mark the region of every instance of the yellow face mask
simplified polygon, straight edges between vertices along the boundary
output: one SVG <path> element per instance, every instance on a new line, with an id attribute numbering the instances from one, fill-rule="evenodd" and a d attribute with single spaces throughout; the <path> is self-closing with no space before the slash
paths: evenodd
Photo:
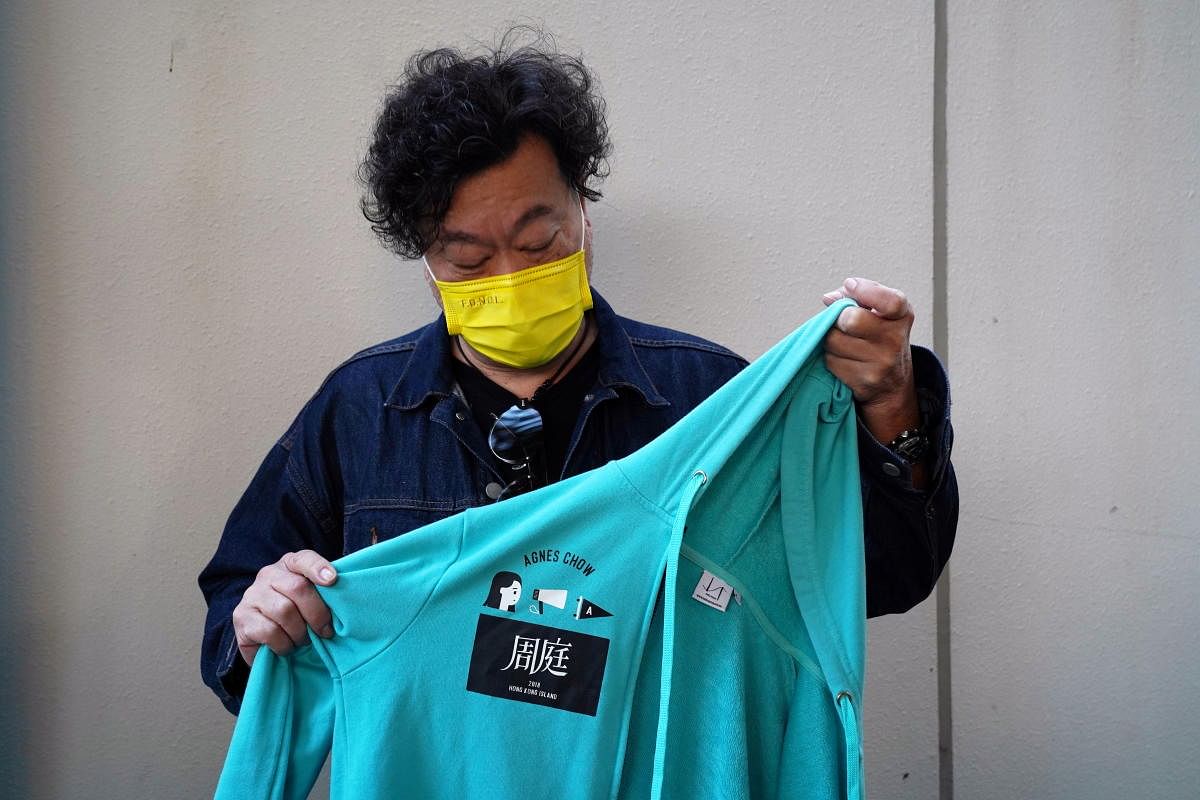
<path id="1" fill-rule="evenodd" d="M 579 250 L 564 258 L 542 265 L 530 267 L 511 274 L 466 281 L 447 282 L 435 280 L 426 260 L 426 267 L 440 294 L 449 335 L 461 335 L 475 350 L 493 361 L 517 368 L 533 368 L 549 362 L 569 345 L 581 326 L 584 312 L 592 308 L 593 302 L 587 278 L 582 240 Z"/>

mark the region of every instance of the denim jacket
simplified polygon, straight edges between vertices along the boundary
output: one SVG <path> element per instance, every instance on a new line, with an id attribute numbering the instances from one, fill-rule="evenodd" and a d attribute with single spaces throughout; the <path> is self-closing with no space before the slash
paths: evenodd
<path id="1" fill-rule="evenodd" d="M 198 577 L 208 608 L 201 657 L 201 675 L 230 711 L 237 713 L 248 672 L 238 650 L 230 615 L 259 570 L 292 550 L 312 549 L 331 560 L 469 508 L 493 502 L 489 496 L 503 481 L 488 454 L 486 442 L 455 384 L 450 366 L 450 341 L 441 318 L 419 330 L 361 351 L 334 370 L 268 454 L 230 516 L 213 558 Z M 694 336 L 622 318 L 593 290 L 599 369 L 596 385 L 585 397 L 568 449 L 563 476 L 575 475 L 631 453 L 669 428 L 748 363 L 724 348 Z M 950 460 L 952 437 L 948 381 L 940 363 L 930 351 L 913 346 L 914 371 L 934 448 L 927 491 L 912 488 L 910 467 L 858 425 L 866 546 L 867 614 L 903 613 L 928 596 L 951 551 L 958 514 L 957 486 Z"/>

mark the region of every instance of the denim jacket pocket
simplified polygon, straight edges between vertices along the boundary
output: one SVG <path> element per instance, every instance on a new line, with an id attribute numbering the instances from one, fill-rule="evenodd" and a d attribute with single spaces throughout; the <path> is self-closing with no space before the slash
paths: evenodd
<path id="1" fill-rule="evenodd" d="M 429 501 L 413 499 L 376 499 L 358 502 L 346 507 L 343 520 L 344 554 L 348 554 L 385 540 L 399 536 L 442 519 L 467 508 L 469 504 L 463 501 Z"/>

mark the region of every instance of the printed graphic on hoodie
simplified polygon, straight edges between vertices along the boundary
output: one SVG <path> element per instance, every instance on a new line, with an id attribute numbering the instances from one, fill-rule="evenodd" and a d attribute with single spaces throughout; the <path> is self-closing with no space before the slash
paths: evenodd
<path id="1" fill-rule="evenodd" d="M 513 612 L 522 592 L 522 584 L 520 576 L 516 573 L 507 571 L 500 571 L 493 576 L 488 596 L 484 603 L 486 607 L 508 612 Z"/>
<path id="2" fill-rule="evenodd" d="M 533 602 L 528 609 L 531 613 L 540 615 L 546 613 L 545 605 L 549 605 L 559 609 L 565 609 L 569 592 L 567 589 L 553 588 L 538 588 L 533 591 Z"/>
<path id="3" fill-rule="evenodd" d="M 585 598 L 582 595 L 577 598 L 577 603 L 574 618 L 578 620 L 592 619 L 612 616 L 612 613 L 601 607 L 597 604 Z"/>
<path id="4" fill-rule="evenodd" d="M 470 691 L 500 698 L 542 705 L 595 717 L 602 686 L 609 645 L 608 639 L 587 634 L 481 613 L 478 621 L 466 688 Z"/>

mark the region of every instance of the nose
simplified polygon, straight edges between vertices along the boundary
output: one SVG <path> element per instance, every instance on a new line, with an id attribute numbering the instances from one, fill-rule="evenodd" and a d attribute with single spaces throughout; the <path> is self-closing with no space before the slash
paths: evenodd
<path id="1" fill-rule="evenodd" d="M 515 249 L 506 248 L 498 252 L 493 258 L 490 272 L 494 275 L 509 275 L 536 265 L 540 262 L 528 254 Z"/>

